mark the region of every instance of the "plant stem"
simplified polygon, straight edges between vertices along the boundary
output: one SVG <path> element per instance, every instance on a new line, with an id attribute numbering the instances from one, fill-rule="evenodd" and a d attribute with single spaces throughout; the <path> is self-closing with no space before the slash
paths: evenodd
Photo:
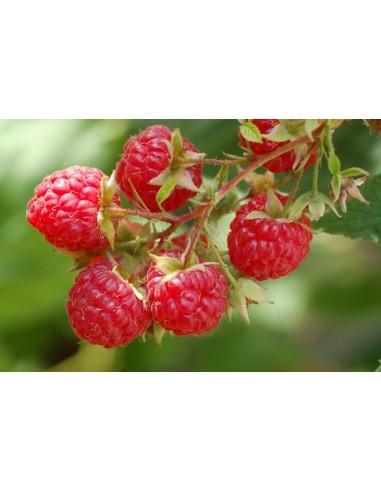
<path id="1" fill-rule="evenodd" d="M 318 193 L 318 184 L 319 166 L 320 162 L 317 162 L 315 166 L 314 167 L 313 175 L 312 188 L 312 196 L 316 196 Z"/>
<path id="2" fill-rule="evenodd" d="M 114 208 L 106 207 L 103 211 L 107 213 L 107 216 L 111 218 L 118 217 L 122 218 L 126 216 L 138 216 L 150 220 L 154 220 L 172 223 L 176 223 L 179 219 L 179 218 L 175 216 L 171 216 L 170 214 L 157 212 L 150 212 L 142 210 L 137 210 L 118 208 Z"/>
<path id="3" fill-rule="evenodd" d="M 316 148 L 316 143 L 310 147 L 308 152 L 303 159 L 298 170 L 294 174 L 294 181 L 293 186 L 289 194 L 289 196 L 283 212 L 284 216 L 287 217 L 287 213 L 291 207 L 294 202 L 295 197 L 300 184 L 300 182 L 303 176 L 305 167 L 312 154 Z M 315 166 L 318 167 L 318 162 L 316 162 Z"/>
<path id="4" fill-rule="evenodd" d="M 212 202 L 207 208 L 206 206 L 204 213 L 199 218 L 190 242 L 187 247 L 185 251 L 184 267 L 187 268 L 190 264 L 193 252 L 201 235 L 203 229 L 206 223 L 213 208 Z"/>
<path id="5" fill-rule="evenodd" d="M 235 159 L 227 159 L 205 158 L 194 159 L 178 158 L 176 159 L 176 163 L 183 164 L 189 163 L 200 164 L 223 165 L 229 166 L 239 164 L 250 162 L 252 161 L 252 156 L 247 156 L 245 157 L 239 157 Z"/>
<path id="6" fill-rule="evenodd" d="M 236 280 L 230 272 L 212 238 L 208 228 L 206 224 L 204 226 L 204 232 L 206 237 L 208 241 L 208 244 L 214 255 L 221 268 L 224 272 L 230 283 L 233 288 L 237 285 Z"/>

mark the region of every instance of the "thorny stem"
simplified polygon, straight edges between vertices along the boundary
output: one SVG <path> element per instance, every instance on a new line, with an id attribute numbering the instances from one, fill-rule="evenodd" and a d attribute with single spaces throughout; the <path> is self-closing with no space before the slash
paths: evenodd
<path id="1" fill-rule="evenodd" d="M 180 164 L 185 163 L 204 164 L 219 165 L 223 166 L 227 165 L 228 166 L 240 164 L 245 163 L 252 161 L 252 156 L 246 156 L 244 157 L 238 157 L 234 159 L 225 159 L 203 158 L 195 159 L 177 158 L 176 161 Z"/>
<path id="2" fill-rule="evenodd" d="M 179 219 L 178 217 L 169 215 L 169 214 L 157 212 L 158 213 L 141 210 L 136 210 L 120 208 L 113 208 L 107 207 L 103 210 L 108 214 L 109 217 L 117 217 L 134 216 L 138 216 L 150 220 L 154 220 L 172 223 L 176 223 Z"/>
<path id="3" fill-rule="evenodd" d="M 205 208 L 203 215 L 199 217 L 199 218 L 190 242 L 187 247 L 185 251 L 184 267 L 187 268 L 189 265 L 193 252 L 200 237 L 203 229 L 206 223 L 213 208 L 213 204 L 211 204 Z"/>
<path id="4" fill-rule="evenodd" d="M 221 268 L 224 272 L 229 281 L 230 284 L 234 287 L 237 285 L 236 281 L 232 274 L 230 272 L 221 255 L 212 238 L 208 228 L 206 224 L 204 226 L 204 233 L 208 241 L 208 244 L 214 255 Z"/>

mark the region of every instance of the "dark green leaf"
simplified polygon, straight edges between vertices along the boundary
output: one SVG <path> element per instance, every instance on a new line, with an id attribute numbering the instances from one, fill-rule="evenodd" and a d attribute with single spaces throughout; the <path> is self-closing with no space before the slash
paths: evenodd
<path id="1" fill-rule="evenodd" d="M 363 185 L 362 190 L 364 197 L 369 201 L 369 205 L 360 202 L 356 200 L 349 200 L 347 205 L 348 211 L 340 220 L 329 213 L 318 222 L 318 228 L 326 232 L 333 234 L 341 234 L 350 238 L 366 240 L 377 244 L 381 244 L 381 174 L 372 177 Z"/>

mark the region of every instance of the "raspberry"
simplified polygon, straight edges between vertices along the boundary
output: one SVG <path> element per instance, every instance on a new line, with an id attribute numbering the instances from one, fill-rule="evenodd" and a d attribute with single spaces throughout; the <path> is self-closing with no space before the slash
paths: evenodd
<path id="1" fill-rule="evenodd" d="M 113 266 L 109 260 L 104 258 L 94 262 L 77 276 L 75 283 L 69 292 L 69 297 L 66 307 L 70 322 L 78 337 L 96 345 L 101 345 L 107 348 L 128 344 L 146 330 L 152 319 L 145 302 L 137 297 L 130 283 L 113 270 Z"/>
<path id="2" fill-rule="evenodd" d="M 58 248 L 64 248 L 71 251 L 82 250 L 93 250 L 107 247 L 109 243 L 106 237 L 102 235 L 97 222 L 97 216 L 100 205 L 101 181 L 105 175 L 99 169 L 90 167 L 73 166 L 63 170 L 59 170 L 44 178 L 41 184 L 36 187 L 34 197 L 28 202 L 27 219 L 31 225 L 44 235 L 47 241 Z M 120 206 L 119 197 L 116 193 L 111 204 L 115 206 Z"/>
<path id="3" fill-rule="evenodd" d="M 204 265 L 204 270 L 181 270 L 173 277 L 166 281 L 164 279 L 165 275 L 153 261 L 147 273 L 146 286 L 148 301 L 153 317 L 164 329 L 172 331 L 175 335 L 199 335 L 209 331 L 218 325 L 223 313 L 227 308 L 227 295 L 228 287 L 226 278 L 221 269 L 213 265 Z M 182 253 L 178 251 L 166 251 L 164 256 L 171 256 L 179 259 Z"/>
<path id="4" fill-rule="evenodd" d="M 124 154 L 117 166 L 116 179 L 122 193 L 132 202 L 137 202 L 130 182 L 131 182 L 137 193 L 149 210 L 156 213 L 160 209 L 155 198 L 160 186 L 148 184 L 150 180 L 156 177 L 167 169 L 170 163 L 171 155 L 168 146 L 171 142 L 172 134 L 169 128 L 161 125 L 155 125 L 149 127 L 135 136 L 129 138 L 124 147 Z M 161 205 L 167 211 L 174 211 L 185 205 L 189 199 L 195 196 L 196 192 L 176 186 L 172 193 Z M 201 176 L 202 166 L 198 164 L 187 169 L 196 187 L 200 187 L 202 180 Z M 186 138 L 182 137 L 184 151 L 199 152 Z"/>
<path id="5" fill-rule="evenodd" d="M 263 167 L 274 173 L 291 171 L 296 159 L 296 152 L 292 150 L 264 164 Z M 286 142 L 273 142 L 262 137 L 262 143 L 249 142 L 244 138 L 240 132 L 238 132 L 239 139 L 244 147 L 255 154 L 262 155 L 270 152 L 285 144 Z M 247 119 L 246 122 L 250 121 L 257 126 L 262 135 L 270 133 L 273 128 L 280 123 L 278 119 Z M 316 161 L 317 153 L 316 149 L 315 149 L 306 163 L 305 168 L 311 165 Z"/>
<path id="6" fill-rule="evenodd" d="M 284 276 L 295 270 L 309 252 L 312 233 L 303 226 L 311 227 L 310 219 L 303 215 L 298 221 L 288 221 L 284 218 L 276 219 L 259 218 L 246 220 L 246 216 L 253 211 L 266 212 L 267 195 L 261 194 L 255 196 L 250 202 L 244 205 L 237 211 L 236 216 L 231 225 L 231 230 L 228 236 L 228 246 L 231 263 L 240 271 L 250 277 L 260 280 L 273 279 Z M 284 205 L 288 197 L 277 196 Z"/>

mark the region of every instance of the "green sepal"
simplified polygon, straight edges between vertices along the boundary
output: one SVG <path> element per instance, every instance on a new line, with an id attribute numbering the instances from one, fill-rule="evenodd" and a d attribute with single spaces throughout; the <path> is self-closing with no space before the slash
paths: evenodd
<path id="1" fill-rule="evenodd" d="M 161 343 L 164 336 L 167 332 L 162 326 L 155 322 L 154 322 L 152 326 L 152 328 L 153 336 L 157 345 L 161 346 Z"/>
<path id="2" fill-rule="evenodd" d="M 338 174 L 334 174 L 331 180 L 330 185 L 332 192 L 334 200 L 335 203 L 338 199 L 340 194 L 341 188 L 341 182 L 340 175 Z"/>
<path id="3" fill-rule="evenodd" d="M 317 129 L 319 126 L 319 121 L 316 119 L 306 119 L 305 121 L 304 128 L 305 134 L 308 136 L 311 141 L 314 141 L 313 135 L 313 131 Z"/>
<path id="4" fill-rule="evenodd" d="M 283 211 L 284 208 L 282 203 L 276 194 L 273 188 L 269 188 L 267 191 L 267 197 L 266 210 L 269 215 L 272 219 L 274 219 L 282 217 Z"/>
<path id="5" fill-rule="evenodd" d="M 242 136 L 246 141 L 260 143 L 262 142 L 262 138 L 261 134 L 259 130 L 255 124 L 249 121 L 244 123 L 240 125 L 240 132 Z"/>
<path id="6" fill-rule="evenodd" d="M 247 278 L 240 278 L 237 282 L 239 286 L 240 292 L 248 299 L 256 303 L 273 303 L 265 297 L 263 293 L 265 289 L 260 286 L 253 281 Z"/>
<path id="7" fill-rule="evenodd" d="M 160 186 L 156 196 L 157 203 L 160 204 L 164 202 L 171 194 L 177 185 L 180 188 L 187 189 L 191 191 L 198 192 L 199 188 L 196 187 L 190 174 L 186 169 L 179 168 L 179 169 L 172 171 L 169 167 L 166 170 L 154 178 L 149 181 L 149 184 L 154 185 Z"/>
<path id="8" fill-rule="evenodd" d="M 252 211 L 254 212 L 250 212 L 245 218 L 245 220 L 265 219 L 266 219 L 270 220 L 271 218 L 269 214 L 265 212 L 257 211 Z"/>
<path id="9" fill-rule="evenodd" d="M 321 198 L 320 194 L 316 195 L 316 196 L 312 197 L 309 203 L 308 208 L 312 219 L 316 221 L 318 220 L 324 215 L 325 211 L 325 203 L 323 199 Z"/>
<path id="10" fill-rule="evenodd" d="M 103 215 L 101 211 L 98 214 L 97 221 L 100 228 L 101 234 L 105 236 L 107 239 L 112 249 L 114 249 L 115 234 L 115 230 L 114 225 L 110 218 L 107 217 Z"/>
<path id="11" fill-rule="evenodd" d="M 173 149 L 174 155 L 174 159 L 181 154 L 183 147 L 183 142 L 180 129 L 176 128 L 172 133 L 171 142 Z"/>
<path id="12" fill-rule="evenodd" d="M 174 189 L 178 183 L 179 179 L 179 177 L 175 175 L 171 177 L 162 185 L 157 193 L 156 198 L 156 200 L 158 204 L 162 204 L 171 194 Z"/>
<path id="13" fill-rule="evenodd" d="M 351 167 L 340 172 L 340 175 L 343 177 L 353 177 L 368 176 L 369 174 L 368 172 L 358 167 Z"/>
<path id="14" fill-rule="evenodd" d="M 328 166 L 329 170 L 332 174 L 336 174 L 340 172 L 341 168 L 341 164 L 340 160 L 337 156 L 336 154 L 331 152 L 329 155 L 328 160 Z"/>
<path id="15" fill-rule="evenodd" d="M 262 135 L 262 136 L 268 140 L 272 141 L 273 142 L 283 142 L 288 141 L 293 139 L 293 137 L 282 124 L 277 124 L 268 134 Z"/>
<path id="16" fill-rule="evenodd" d="M 131 241 L 135 240 L 136 236 L 135 235 L 124 220 L 120 220 L 118 224 L 116 237 L 117 235 L 117 242 L 124 242 Z"/>
<path id="17" fill-rule="evenodd" d="M 302 195 L 296 199 L 289 211 L 288 215 L 288 219 L 291 221 L 296 221 L 299 219 L 303 212 L 310 202 L 312 196 L 312 192 L 307 192 Z"/>
<path id="18" fill-rule="evenodd" d="M 110 177 L 105 176 L 101 179 L 100 186 L 101 191 L 100 202 L 100 208 L 107 207 L 112 201 L 115 195 L 116 191 L 115 171 L 114 170 Z"/>
<path id="19" fill-rule="evenodd" d="M 340 218 L 341 217 L 336 208 L 334 204 L 330 198 L 324 194 L 323 193 L 319 193 L 320 198 L 322 199 L 325 204 L 329 206 L 332 211 L 336 214 L 336 216 Z"/>
<path id="20" fill-rule="evenodd" d="M 229 297 L 229 303 L 232 308 L 236 309 L 239 314 L 245 319 L 247 323 L 250 323 L 248 312 L 246 299 L 245 297 L 239 289 L 238 289 L 233 288 L 229 290 L 228 299 Z"/>
<path id="21" fill-rule="evenodd" d="M 148 253 L 156 264 L 159 270 L 166 275 L 172 274 L 177 272 L 183 269 L 181 261 L 176 258 L 171 257 L 167 256 L 159 256 L 149 253 Z"/>

